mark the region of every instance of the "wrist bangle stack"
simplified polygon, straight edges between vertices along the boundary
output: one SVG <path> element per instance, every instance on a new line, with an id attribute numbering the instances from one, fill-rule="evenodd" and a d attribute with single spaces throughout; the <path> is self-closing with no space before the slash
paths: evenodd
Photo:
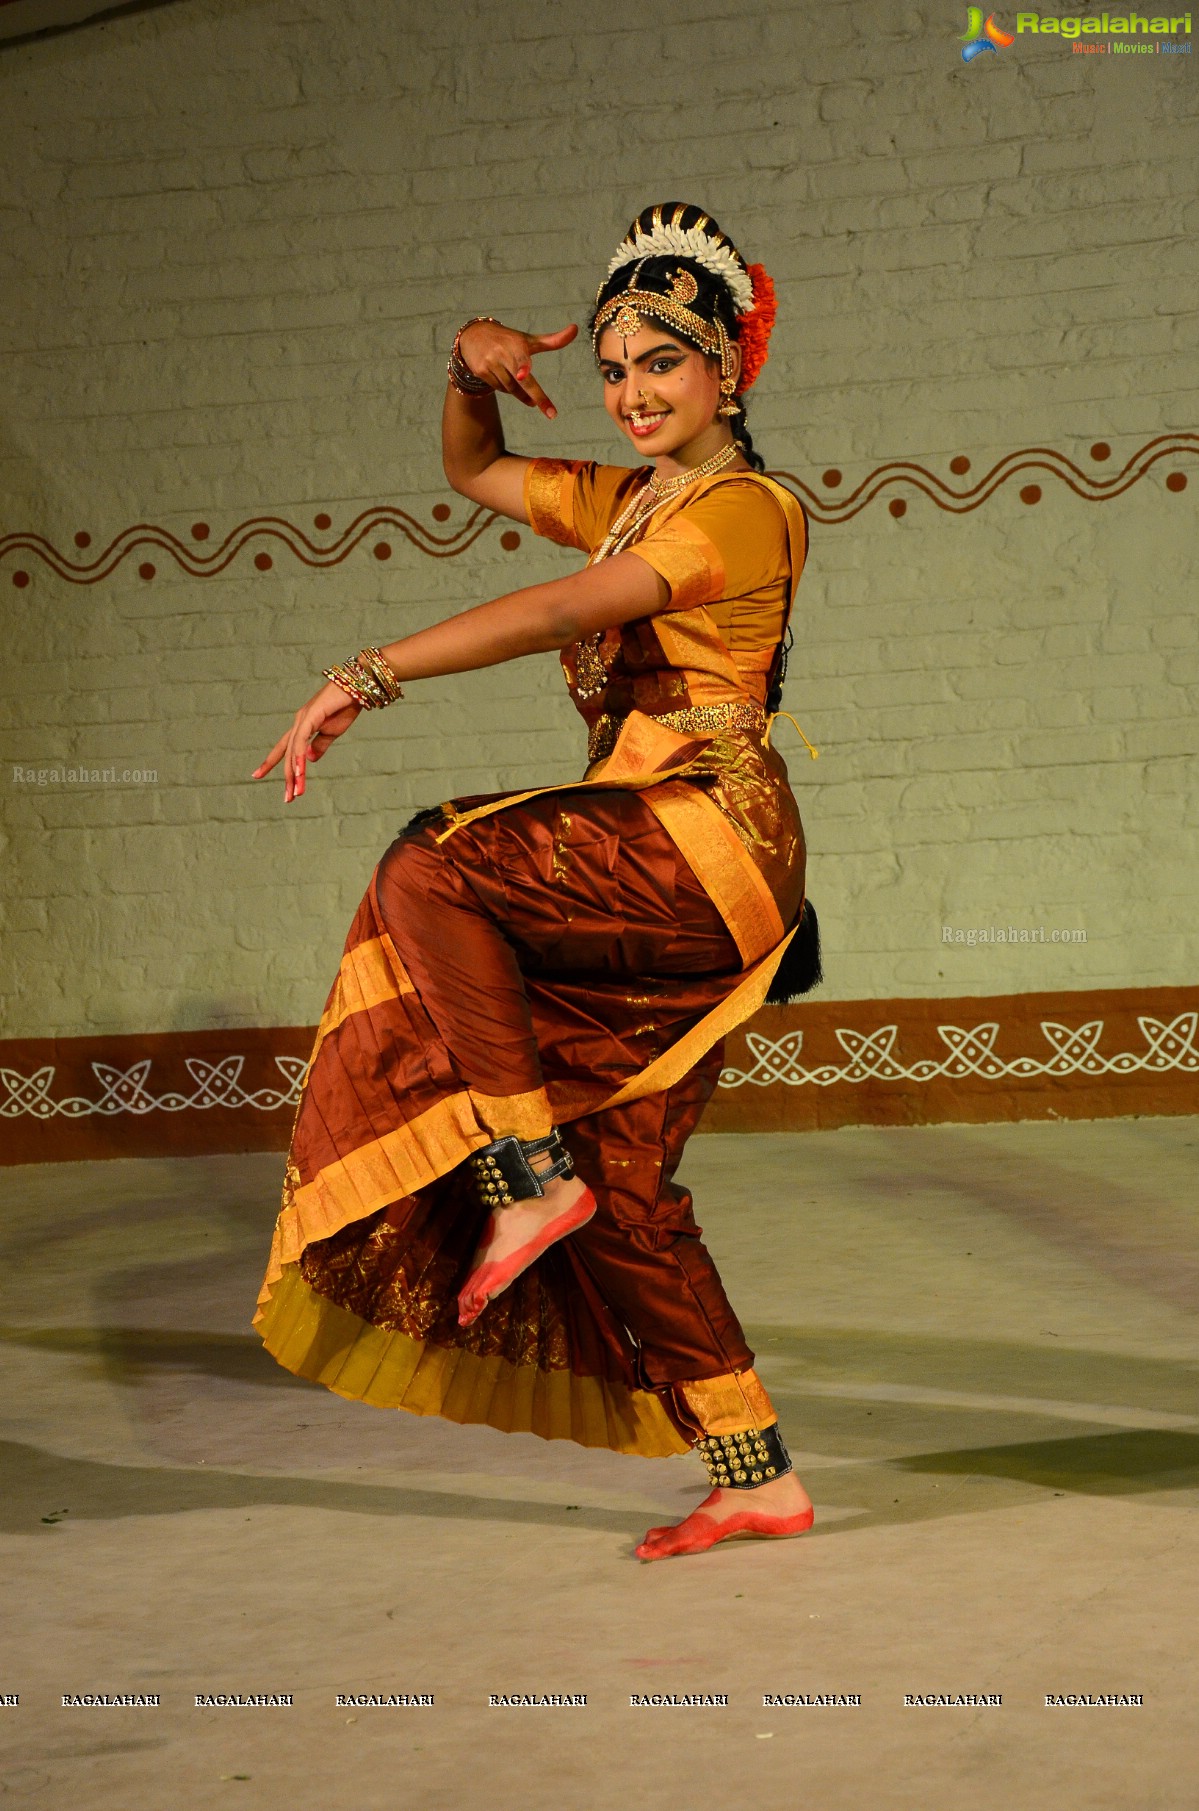
<path id="1" fill-rule="evenodd" d="M 394 672 L 384 659 L 379 648 L 371 646 L 363 649 L 349 661 L 323 670 L 323 676 L 339 687 L 362 709 L 382 708 L 402 698 L 403 692 Z"/>
<path id="2" fill-rule="evenodd" d="M 468 327 L 483 322 L 498 324 L 495 317 L 473 317 L 459 328 L 454 340 L 447 368 L 447 373 L 451 386 L 461 395 L 472 397 L 492 393 L 493 385 L 470 370 L 461 353 L 460 342 L 462 335 Z"/>

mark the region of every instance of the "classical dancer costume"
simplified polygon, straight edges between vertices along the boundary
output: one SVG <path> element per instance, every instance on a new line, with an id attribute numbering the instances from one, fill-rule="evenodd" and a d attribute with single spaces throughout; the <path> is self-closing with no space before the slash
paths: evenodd
<path id="1" fill-rule="evenodd" d="M 699 1449 L 714 1483 L 748 1486 L 789 1468 L 774 1412 L 675 1169 L 721 1072 L 723 1036 L 760 1007 L 804 931 L 804 836 L 783 760 L 769 742 L 767 700 L 777 700 L 787 623 L 807 550 L 805 514 L 793 494 L 756 471 L 729 471 L 723 458 L 662 484 L 649 469 L 543 457 L 527 465 L 524 502 L 535 532 L 598 559 L 630 549 L 662 576 L 671 595 L 662 612 L 585 638 L 561 655 L 568 689 L 588 731 L 585 777 L 526 793 L 461 798 L 417 816 L 382 855 L 350 930 L 303 1084 L 274 1241 L 255 1322 L 270 1353 L 287 1368 L 354 1400 L 652 1457 Z M 521 1152 L 556 1131 L 597 1204 L 593 1218 L 548 1249 L 464 1326 L 458 1300 L 489 1206 L 518 1194 Z M 593 332 L 650 317 L 709 350 L 714 328 L 687 308 L 696 291 L 694 210 L 676 210 L 675 245 L 639 247 L 662 224 L 642 215 L 612 266 Z M 738 261 L 745 316 L 762 315 L 769 284 Z"/>

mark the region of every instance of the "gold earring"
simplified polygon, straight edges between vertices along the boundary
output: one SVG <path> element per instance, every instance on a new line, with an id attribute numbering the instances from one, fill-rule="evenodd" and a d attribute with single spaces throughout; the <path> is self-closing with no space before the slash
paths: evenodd
<path id="1" fill-rule="evenodd" d="M 716 326 L 719 339 L 719 356 L 721 373 L 720 384 L 721 401 L 717 414 L 722 417 L 734 416 L 739 412 L 740 406 L 735 397 L 737 378 L 730 372 L 731 354 L 730 342 L 723 326 L 718 319 Z"/>

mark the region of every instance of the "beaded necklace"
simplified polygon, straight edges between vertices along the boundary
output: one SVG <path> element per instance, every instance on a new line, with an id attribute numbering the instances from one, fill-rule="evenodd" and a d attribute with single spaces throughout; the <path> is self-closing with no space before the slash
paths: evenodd
<path id="1" fill-rule="evenodd" d="M 733 462 L 740 450 L 735 442 L 731 442 L 706 461 L 670 479 L 662 480 L 655 471 L 646 484 L 637 492 L 614 522 L 593 555 L 590 563 L 595 563 L 622 550 L 642 528 L 650 516 L 690 485 L 708 476 L 714 475 Z"/>
<path id="2" fill-rule="evenodd" d="M 701 464 L 670 479 L 661 480 L 655 472 L 621 512 L 589 560 L 589 565 L 622 551 L 640 532 L 651 515 L 689 486 L 724 469 L 734 460 L 740 450 L 735 441 Z M 605 633 L 601 630 L 581 639 L 575 646 L 576 693 L 580 701 L 586 701 L 604 691 L 608 680 L 607 669 L 600 652 Z"/>

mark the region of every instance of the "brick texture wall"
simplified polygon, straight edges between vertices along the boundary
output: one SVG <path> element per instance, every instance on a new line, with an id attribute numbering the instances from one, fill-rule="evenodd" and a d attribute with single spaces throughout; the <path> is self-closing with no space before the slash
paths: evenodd
<path id="1" fill-rule="evenodd" d="M 446 343 L 458 320 L 479 311 L 542 328 L 581 318 L 610 249 L 638 207 L 670 196 L 702 201 L 777 278 L 781 316 L 751 422 L 770 466 L 842 498 L 886 461 L 909 460 L 949 480 L 951 458 L 970 458 L 970 484 L 1012 451 L 1045 447 L 1108 479 L 1153 437 L 1196 427 L 1194 59 L 1082 57 L 1044 36 L 962 65 L 960 7 L 671 0 L 668 8 L 558 0 L 419 6 L 408 0 L 186 1 L 0 53 L 0 535 L 30 530 L 79 560 L 137 521 L 219 537 L 251 515 L 343 526 L 369 504 L 391 500 L 426 522 L 444 500 L 438 422 Z M 786 701 L 822 754 L 794 760 L 834 996 L 956 995 L 1183 983 L 1195 979 L 1197 596 L 1192 509 L 1199 477 L 1181 454 L 1101 503 L 1033 471 L 960 514 L 901 480 L 850 520 L 815 526 Z M 552 781 L 579 771 L 581 742 L 552 657 L 414 688 L 405 705 L 359 724 L 293 808 L 249 773 L 329 660 L 571 565 L 571 556 L 525 535 L 507 552 L 493 529 L 459 557 L 435 560 L 400 538 L 386 563 L 365 544 L 332 570 L 309 570 L 282 548 L 264 573 L 245 550 L 220 577 L 193 578 L 161 556 L 153 583 L 139 579 L 136 553 L 98 584 L 70 584 L 22 550 L 0 560 L 4 637 L 4 1014 L 9 1037 L 313 1022 L 374 859 L 415 807 L 459 792 Z M 583 346 L 545 374 L 562 412 L 554 425 L 516 411 L 514 447 L 617 458 Z M 945 946 L 945 924 L 1085 930 L 1086 943 Z M 12 774 L 56 765 L 155 772 L 152 783 L 34 784 Z"/>

